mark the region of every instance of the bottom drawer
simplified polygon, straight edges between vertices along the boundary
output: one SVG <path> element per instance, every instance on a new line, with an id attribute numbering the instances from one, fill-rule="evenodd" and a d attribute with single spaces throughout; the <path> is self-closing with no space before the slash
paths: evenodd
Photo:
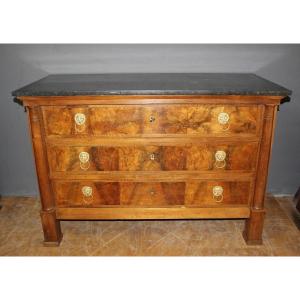
<path id="1" fill-rule="evenodd" d="M 197 181 L 175 182 L 110 182 L 88 181 L 55 181 L 53 184 L 55 194 L 56 204 L 59 207 L 90 207 L 113 206 L 157 207 L 172 206 L 211 206 L 234 205 L 247 205 L 250 200 L 250 192 L 251 182 L 247 181 L 238 182 L 234 181 Z"/>
<path id="2" fill-rule="evenodd" d="M 220 181 L 195 181 L 191 182 L 187 182 L 186 186 L 185 201 L 185 205 L 219 205 L 226 204 L 233 205 L 248 204 L 250 200 L 250 182 Z"/>

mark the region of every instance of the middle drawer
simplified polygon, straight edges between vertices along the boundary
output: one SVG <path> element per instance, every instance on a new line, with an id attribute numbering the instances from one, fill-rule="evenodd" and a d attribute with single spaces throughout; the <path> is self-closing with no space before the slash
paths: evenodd
<path id="1" fill-rule="evenodd" d="M 256 161 L 258 146 L 258 142 L 243 143 L 237 142 L 232 144 L 217 143 L 201 144 L 190 146 L 90 146 L 61 146 L 53 145 L 48 147 L 48 156 L 50 168 L 52 172 L 62 172 L 129 171 L 174 171 L 186 170 L 211 171 L 215 170 L 254 171 L 256 166 Z"/>

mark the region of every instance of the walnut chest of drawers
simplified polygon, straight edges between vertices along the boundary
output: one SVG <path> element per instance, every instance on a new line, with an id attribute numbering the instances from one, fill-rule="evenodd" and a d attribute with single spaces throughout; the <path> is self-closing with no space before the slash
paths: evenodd
<path id="1" fill-rule="evenodd" d="M 252 74 L 213 74 L 194 73 L 190 74 L 110 74 L 78 75 L 52 75 L 13 92 L 15 98 L 27 108 L 41 199 L 42 209 L 41 214 L 45 245 L 59 245 L 62 238 L 60 220 L 141 219 L 214 219 L 237 218 L 245 219 L 244 239 L 249 243 L 261 243 L 264 215 L 264 201 L 271 147 L 277 109 L 280 103 L 288 99 L 290 91 L 269 81 Z"/>

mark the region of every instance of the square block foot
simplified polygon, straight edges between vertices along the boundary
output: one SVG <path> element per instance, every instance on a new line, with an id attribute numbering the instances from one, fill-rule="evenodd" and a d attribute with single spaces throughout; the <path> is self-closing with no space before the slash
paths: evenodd
<path id="1" fill-rule="evenodd" d="M 262 239 L 256 240 L 249 240 L 244 230 L 243 234 L 242 234 L 245 241 L 247 245 L 252 246 L 261 245 L 263 244 L 263 240 Z"/>
<path id="2" fill-rule="evenodd" d="M 43 245 L 46 247 L 58 247 L 60 244 L 62 240 L 63 236 L 61 233 L 60 239 L 57 241 L 43 241 Z"/>

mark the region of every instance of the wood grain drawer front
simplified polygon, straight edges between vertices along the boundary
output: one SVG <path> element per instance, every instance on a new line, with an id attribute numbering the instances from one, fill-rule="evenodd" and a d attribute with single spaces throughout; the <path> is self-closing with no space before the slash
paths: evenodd
<path id="1" fill-rule="evenodd" d="M 122 171 L 178 171 L 182 170 L 217 171 L 229 170 L 242 171 L 253 171 L 255 168 L 258 144 L 254 142 L 250 143 L 233 143 L 229 145 L 223 144 L 203 144 L 192 146 L 141 146 L 119 147 L 104 147 L 100 146 L 88 147 L 79 147 L 53 146 L 49 147 L 49 160 L 51 171 L 56 172 Z"/>
<path id="2" fill-rule="evenodd" d="M 129 182 L 124 183 L 120 183 L 121 187 L 121 192 L 120 199 L 122 205 L 143 206 L 155 206 L 178 205 L 184 205 L 185 182 L 175 182 L 151 183 Z"/>
<path id="3" fill-rule="evenodd" d="M 250 198 L 250 192 L 251 182 L 211 181 L 164 182 L 119 182 L 71 181 L 55 181 L 53 185 L 55 193 L 56 203 L 58 207 L 88 207 L 111 206 L 125 206 L 158 207 L 179 205 L 182 206 L 209 206 L 232 205 L 248 205 Z"/>
<path id="4" fill-rule="evenodd" d="M 262 111 L 262 106 L 206 105 L 175 105 L 118 105 L 104 106 L 63 107 L 55 106 L 43 107 L 43 116 L 45 123 L 46 134 L 49 136 L 83 136 L 87 135 L 102 136 L 136 136 L 175 135 L 220 136 L 245 134 L 258 135 L 261 121 Z"/>
<path id="5" fill-rule="evenodd" d="M 155 206 L 178 205 L 184 203 L 185 183 L 183 182 L 177 182 L 167 183 L 169 182 L 157 183 L 131 182 L 56 182 L 53 184 L 56 197 L 56 204 L 60 207 L 96 207 L 106 205 L 114 205 Z"/>
<path id="6" fill-rule="evenodd" d="M 188 205 L 217 205 L 215 206 L 227 204 L 236 205 L 244 205 L 249 203 L 250 199 L 250 191 L 251 183 L 247 182 L 225 181 L 204 181 L 202 182 L 197 181 L 193 182 L 187 182 L 186 187 L 185 204 Z"/>
<path id="7" fill-rule="evenodd" d="M 56 200 L 56 205 L 60 207 L 95 207 L 105 205 L 120 205 L 120 187 L 119 183 L 115 182 L 54 182 L 53 184 Z"/>

